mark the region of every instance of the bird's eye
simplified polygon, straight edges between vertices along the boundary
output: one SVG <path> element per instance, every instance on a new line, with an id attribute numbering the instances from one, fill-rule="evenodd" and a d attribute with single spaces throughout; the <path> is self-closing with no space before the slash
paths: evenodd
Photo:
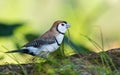
<path id="1" fill-rule="evenodd" d="M 60 24 L 63 26 L 64 26 L 64 24 Z"/>

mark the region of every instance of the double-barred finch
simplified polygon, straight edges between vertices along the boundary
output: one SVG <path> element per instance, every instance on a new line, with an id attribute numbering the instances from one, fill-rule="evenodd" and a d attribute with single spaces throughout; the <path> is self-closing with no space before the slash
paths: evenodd
<path id="1" fill-rule="evenodd" d="M 53 52 L 58 49 L 63 40 L 64 36 L 64 34 L 66 31 L 70 26 L 66 21 L 65 21 L 57 20 L 59 21 L 55 21 L 52 26 L 48 31 L 38 38 L 24 45 L 24 48 L 23 48 L 19 50 L 15 50 L 6 52 L 7 53 L 12 53 L 17 52 L 29 54 L 35 56 L 45 57 L 48 56 L 49 53 Z"/>

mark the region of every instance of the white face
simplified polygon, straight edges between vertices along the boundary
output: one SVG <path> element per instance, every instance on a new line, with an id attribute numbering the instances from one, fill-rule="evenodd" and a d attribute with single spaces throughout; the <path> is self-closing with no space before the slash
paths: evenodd
<path id="1" fill-rule="evenodd" d="M 57 28 L 58 28 L 58 31 L 62 33 L 65 33 L 66 31 L 70 26 L 69 24 L 65 23 L 60 23 Z"/>

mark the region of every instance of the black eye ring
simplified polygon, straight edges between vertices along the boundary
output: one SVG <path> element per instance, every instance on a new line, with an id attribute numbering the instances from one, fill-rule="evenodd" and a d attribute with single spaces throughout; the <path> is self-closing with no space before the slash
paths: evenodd
<path id="1" fill-rule="evenodd" d="M 64 26 L 64 24 L 60 24 L 63 26 Z"/>

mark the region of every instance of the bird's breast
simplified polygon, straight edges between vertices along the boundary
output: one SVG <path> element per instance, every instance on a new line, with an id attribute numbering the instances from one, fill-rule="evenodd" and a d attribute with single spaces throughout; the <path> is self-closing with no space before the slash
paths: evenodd
<path id="1" fill-rule="evenodd" d="M 60 34 L 56 36 L 56 39 L 60 45 L 62 43 L 64 36 L 63 34 Z"/>

